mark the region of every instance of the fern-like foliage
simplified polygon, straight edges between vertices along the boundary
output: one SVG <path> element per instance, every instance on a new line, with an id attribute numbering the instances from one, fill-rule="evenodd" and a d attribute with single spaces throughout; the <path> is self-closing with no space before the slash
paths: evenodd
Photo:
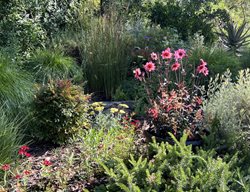
<path id="1" fill-rule="evenodd" d="M 153 159 L 144 158 L 140 157 L 136 160 L 132 155 L 130 158 L 129 165 L 126 165 L 122 159 L 116 158 L 116 162 L 114 167 L 110 168 L 104 164 L 102 165 L 106 173 L 110 178 L 110 183 L 108 186 L 108 191 L 144 192 L 151 192 L 166 191 L 170 192 L 183 191 L 228 191 L 237 185 L 238 189 L 242 191 L 244 185 L 239 185 L 234 179 L 234 173 L 232 170 L 232 166 L 236 160 L 236 155 L 228 162 L 219 157 L 215 157 L 215 151 L 208 151 L 198 150 L 197 154 L 194 153 L 191 146 L 186 146 L 187 135 L 183 136 L 179 142 L 172 134 L 171 136 L 175 142 L 175 145 L 171 145 L 167 143 L 163 143 L 159 144 L 155 142 L 151 143 L 151 148 L 154 153 Z M 235 185 L 231 185 L 232 182 L 237 184 Z"/>

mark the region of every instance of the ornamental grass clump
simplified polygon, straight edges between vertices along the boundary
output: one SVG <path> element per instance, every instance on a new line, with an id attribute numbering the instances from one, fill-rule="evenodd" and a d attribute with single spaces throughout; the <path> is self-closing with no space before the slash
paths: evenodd
<path id="1" fill-rule="evenodd" d="M 197 67 L 188 63 L 187 54 L 184 49 L 179 49 L 173 52 L 168 48 L 160 53 L 151 53 L 149 60 L 142 68 L 138 68 L 133 71 L 135 78 L 139 80 L 144 85 L 148 100 L 149 105 L 147 113 L 149 118 L 150 130 L 159 137 L 168 137 L 168 132 L 172 132 L 178 139 L 185 132 L 189 134 L 189 138 L 194 138 L 199 134 L 197 134 L 202 126 L 203 114 L 201 107 L 202 103 L 201 90 L 199 83 L 203 76 L 208 76 L 209 71 L 207 67 L 207 64 L 204 60 L 200 59 L 200 63 Z"/>
<path id="2" fill-rule="evenodd" d="M 102 17 L 97 20 L 92 20 L 91 25 L 91 29 L 86 32 L 83 37 L 85 37 L 82 44 L 81 49 L 81 56 L 83 54 L 82 65 L 86 73 L 87 83 L 87 87 L 89 92 L 94 92 L 98 95 L 104 95 L 106 99 L 110 99 L 114 95 L 115 91 L 120 85 L 123 80 L 126 79 L 129 63 L 130 63 L 129 58 L 131 50 L 131 40 L 129 35 L 123 26 L 121 21 L 114 16 L 109 17 L 111 18 Z"/>
<path id="3" fill-rule="evenodd" d="M 3 163 L 9 162 L 15 159 L 15 151 L 23 140 L 23 135 L 21 131 L 23 123 L 22 120 L 21 120 L 17 117 L 13 119 L 9 114 L 5 107 L 6 106 L 1 106 L 0 109 L 0 165 Z"/>
<path id="4" fill-rule="evenodd" d="M 18 67 L 18 63 L 12 60 L 4 54 L 0 52 L 0 101 L 1 105 L 5 105 L 5 107 L 12 108 L 16 109 L 18 107 L 29 102 L 32 98 L 33 90 L 32 83 L 30 75 L 23 71 Z"/>
<path id="5" fill-rule="evenodd" d="M 79 66 L 77 66 L 75 61 L 73 58 L 66 56 L 60 51 L 58 50 L 39 49 L 35 51 L 35 52 L 28 60 L 25 67 L 33 76 L 35 81 L 39 83 L 43 83 L 46 84 L 49 80 L 66 79 L 70 78 L 75 81 L 80 81 L 82 78 L 82 72 Z"/>

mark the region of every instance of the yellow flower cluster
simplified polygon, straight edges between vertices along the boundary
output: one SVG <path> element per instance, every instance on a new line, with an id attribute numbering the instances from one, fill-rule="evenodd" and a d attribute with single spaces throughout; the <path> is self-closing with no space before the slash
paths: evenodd
<path id="1" fill-rule="evenodd" d="M 93 107 L 94 111 L 100 112 L 104 110 L 104 108 L 105 104 L 102 102 L 94 102 L 94 104 L 93 102 L 91 106 Z"/>
<path id="2" fill-rule="evenodd" d="M 125 104 L 120 104 L 118 105 L 124 108 L 127 108 L 128 110 L 129 106 Z"/>
<path id="3" fill-rule="evenodd" d="M 110 108 L 110 112 L 114 114 L 114 113 L 125 114 L 127 113 L 122 109 L 127 109 L 130 107 L 128 105 L 124 104 L 120 104 L 119 103 L 118 108 Z"/>
<path id="4" fill-rule="evenodd" d="M 119 111 L 117 108 L 111 108 L 110 111 L 111 113 L 115 113 Z"/>

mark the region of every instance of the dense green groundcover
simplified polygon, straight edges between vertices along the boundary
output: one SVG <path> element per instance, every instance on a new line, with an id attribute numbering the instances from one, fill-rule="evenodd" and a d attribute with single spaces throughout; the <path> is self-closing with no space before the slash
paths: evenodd
<path id="1" fill-rule="evenodd" d="M 142 0 L 116 0 L 112 1 L 106 0 L 8 0 L 0 2 L 0 191 L 133 191 L 250 191 L 250 140 L 250 84 L 249 20 L 250 5 L 248 0 L 210 0 L 206 1 Z M 186 146 L 186 140 L 199 141 L 200 146 Z M 130 100 L 131 106 L 119 102 L 104 104 L 115 100 L 124 101 Z M 145 136 L 145 132 L 157 137 L 156 142 L 151 138 Z"/>

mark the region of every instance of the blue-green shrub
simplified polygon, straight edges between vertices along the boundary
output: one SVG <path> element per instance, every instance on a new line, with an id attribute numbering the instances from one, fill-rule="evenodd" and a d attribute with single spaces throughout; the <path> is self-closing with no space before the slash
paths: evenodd
<path id="1" fill-rule="evenodd" d="M 228 71 L 219 77 L 219 76 L 211 80 L 208 86 L 208 89 L 206 93 L 207 99 L 204 103 L 203 108 L 204 112 L 204 116 L 207 123 L 207 128 L 210 130 L 212 139 L 210 143 L 211 147 L 216 147 L 226 145 L 228 149 L 238 151 L 239 155 L 244 156 L 249 156 L 250 148 L 250 105 L 250 73 L 249 69 L 240 71 L 236 79 L 236 83 L 232 81 L 231 73 Z"/>

